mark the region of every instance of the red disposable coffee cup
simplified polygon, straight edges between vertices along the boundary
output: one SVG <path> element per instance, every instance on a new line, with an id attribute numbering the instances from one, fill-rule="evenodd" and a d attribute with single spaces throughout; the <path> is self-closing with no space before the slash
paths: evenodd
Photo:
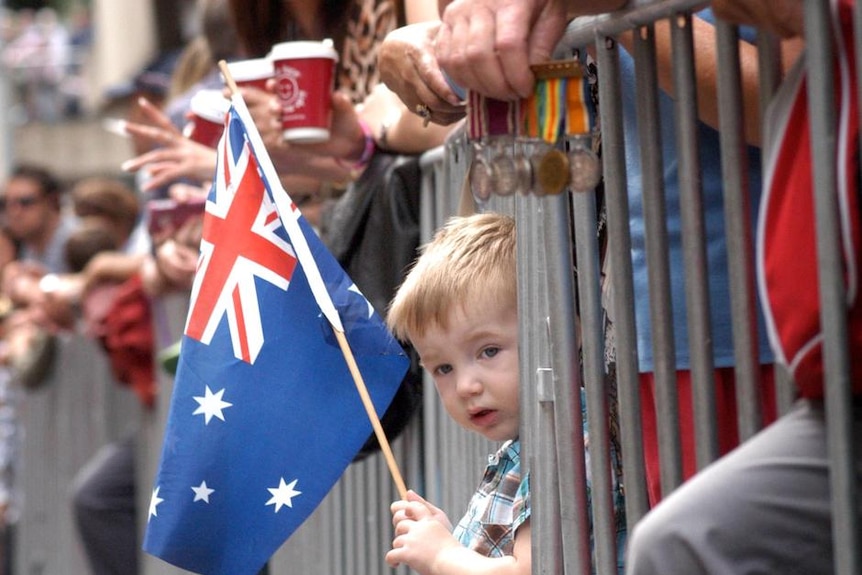
<path id="1" fill-rule="evenodd" d="M 258 58 L 231 62 L 227 64 L 228 70 L 238 87 L 249 86 L 265 90 L 267 80 L 273 77 L 273 62 L 268 58 Z"/>
<path id="2" fill-rule="evenodd" d="M 330 41 L 317 42 L 301 41 L 276 44 L 272 49 L 269 56 L 272 61 L 277 85 L 276 91 L 281 102 L 282 110 L 281 118 L 284 138 L 289 141 L 308 143 L 327 141 L 330 135 L 331 107 L 331 96 L 334 85 L 334 71 L 338 56 Z"/>
<path id="3" fill-rule="evenodd" d="M 191 117 L 185 126 L 183 132 L 185 136 L 194 141 L 213 148 L 217 147 L 224 128 L 224 118 L 230 106 L 230 101 L 224 98 L 221 90 L 208 90 L 199 90 L 192 98 L 190 104 Z"/>

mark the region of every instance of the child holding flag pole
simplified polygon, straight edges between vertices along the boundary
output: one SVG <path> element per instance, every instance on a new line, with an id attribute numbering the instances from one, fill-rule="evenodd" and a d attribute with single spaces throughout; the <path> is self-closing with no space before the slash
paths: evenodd
<path id="1" fill-rule="evenodd" d="M 517 288 L 514 221 L 506 216 L 490 213 L 451 219 L 426 247 L 393 299 L 386 319 L 397 338 L 411 341 L 435 383 L 446 411 L 459 425 L 492 441 L 504 442 L 496 454 L 491 456 L 482 481 L 471 501 L 467 513 L 453 530 L 445 513 L 412 491 L 391 505 L 396 536 L 385 560 L 393 567 L 403 563 L 423 575 L 443 575 L 492 573 L 528 575 L 531 571 L 530 491 L 528 474 L 521 474 L 519 431 L 520 423 Z"/>
<path id="2" fill-rule="evenodd" d="M 409 496 L 376 413 L 386 410 L 402 380 L 410 361 L 381 318 L 328 251 L 280 184 L 278 175 L 224 61 L 220 65 L 232 93 L 218 152 L 218 164 L 205 208 L 200 255 L 192 289 L 160 461 L 151 498 L 144 550 L 186 570 L 209 575 L 254 575 L 318 506 L 364 444 L 373 428 L 402 498 Z"/>

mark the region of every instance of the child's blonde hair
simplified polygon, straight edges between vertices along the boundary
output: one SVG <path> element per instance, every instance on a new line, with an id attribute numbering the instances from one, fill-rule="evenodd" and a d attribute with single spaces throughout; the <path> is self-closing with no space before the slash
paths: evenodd
<path id="1" fill-rule="evenodd" d="M 394 335 L 401 340 L 408 341 L 414 336 L 423 335 L 428 325 L 437 325 L 446 330 L 450 311 L 458 305 L 466 306 L 480 302 L 492 302 L 508 307 L 517 308 L 517 286 L 515 224 L 511 217 L 491 212 L 464 217 L 452 217 L 435 235 L 431 242 L 422 247 L 420 255 L 391 302 L 387 315 L 387 322 Z"/>

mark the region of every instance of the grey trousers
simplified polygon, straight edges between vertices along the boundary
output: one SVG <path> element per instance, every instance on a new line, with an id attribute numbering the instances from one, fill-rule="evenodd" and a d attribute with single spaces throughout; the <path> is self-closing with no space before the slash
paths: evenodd
<path id="1" fill-rule="evenodd" d="M 134 575 L 138 573 L 138 556 L 140 544 L 137 529 L 135 475 L 135 445 L 133 435 L 103 447 L 79 473 L 73 489 L 73 503 L 77 529 L 88 558 L 93 575 Z"/>
<path id="2" fill-rule="evenodd" d="M 799 401 L 789 413 L 732 452 L 699 473 L 665 499 L 639 522 L 630 537 L 626 573 L 631 575 L 758 574 L 796 574 L 813 575 L 833 572 L 833 559 L 826 428 L 822 402 Z M 856 423 L 855 445 L 862 446 L 862 408 L 854 411 Z M 862 488 L 862 463 L 856 454 L 857 490 Z"/>

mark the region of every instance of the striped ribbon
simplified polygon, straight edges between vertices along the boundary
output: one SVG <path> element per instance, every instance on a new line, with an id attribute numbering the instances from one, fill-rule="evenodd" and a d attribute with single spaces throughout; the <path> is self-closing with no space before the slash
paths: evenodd
<path id="1" fill-rule="evenodd" d="M 589 82 L 581 73 L 571 75 L 538 79 L 533 94 L 521 102 L 522 117 L 520 122 L 522 134 L 534 139 L 540 138 L 551 144 L 555 144 L 562 132 L 571 135 L 591 133 L 594 126 L 595 111 L 590 92 Z"/>
<path id="2" fill-rule="evenodd" d="M 562 133 L 571 135 L 592 133 L 596 112 L 591 98 L 589 81 L 581 72 L 580 66 L 568 66 L 567 70 L 551 77 L 541 77 L 537 80 L 534 92 L 530 97 L 514 102 L 504 101 L 488 98 L 474 91 L 468 91 L 467 106 L 468 138 L 472 141 L 480 141 L 490 136 L 505 135 L 524 136 L 535 139 L 541 138 L 552 145 L 556 143 Z M 563 65 L 557 65 L 556 69 L 564 69 Z"/>
<path id="3" fill-rule="evenodd" d="M 582 76 L 567 78 L 566 95 L 566 133 L 570 135 L 592 133 L 596 111 L 591 97 L 589 80 Z"/>
<path id="4" fill-rule="evenodd" d="M 468 136 L 471 141 L 480 141 L 490 136 L 509 135 L 515 133 L 520 115 L 520 102 L 502 101 L 486 97 L 474 91 L 469 91 L 467 99 L 467 110 Z"/>

